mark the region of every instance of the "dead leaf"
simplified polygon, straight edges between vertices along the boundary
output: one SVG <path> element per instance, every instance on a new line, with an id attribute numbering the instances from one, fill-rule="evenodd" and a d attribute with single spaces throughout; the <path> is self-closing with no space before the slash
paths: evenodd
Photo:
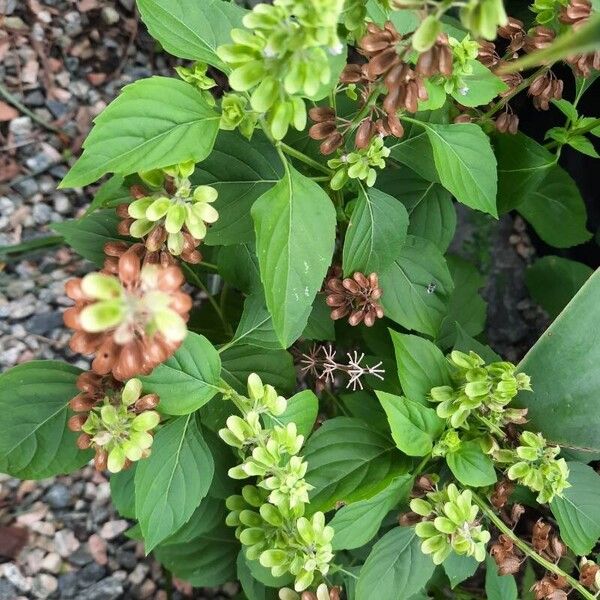
<path id="1" fill-rule="evenodd" d="M 0 556 L 12 560 L 16 558 L 27 542 L 28 538 L 28 531 L 24 528 L 12 526 L 0 527 Z"/>
<path id="2" fill-rule="evenodd" d="M 10 121 L 15 118 L 19 116 L 19 112 L 15 108 L 8 104 L 4 102 L 0 101 L 0 121 Z"/>

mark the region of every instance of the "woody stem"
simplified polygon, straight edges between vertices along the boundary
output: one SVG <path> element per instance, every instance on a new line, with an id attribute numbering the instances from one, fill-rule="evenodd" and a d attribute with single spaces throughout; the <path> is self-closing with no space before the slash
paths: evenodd
<path id="1" fill-rule="evenodd" d="M 550 572 L 564 578 L 572 588 L 579 592 L 583 598 L 590 600 L 594 600 L 595 596 L 587 590 L 576 580 L 565 572 L 555 564 L 547 560 L 541 556 L 532 548 L 518 537 L 515 534 L 498 516 L 485 500 L 472 490 L 474 502 L 480 507 L 482 511 L 497 528 L 505 535 L 527 556 Z"/>

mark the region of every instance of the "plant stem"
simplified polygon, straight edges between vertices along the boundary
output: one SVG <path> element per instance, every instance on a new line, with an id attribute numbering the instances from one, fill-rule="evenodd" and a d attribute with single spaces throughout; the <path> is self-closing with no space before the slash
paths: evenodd
<path id="1" fill-rule="evenodd" d="M 17 244 L 4 246 L 0 246 L 0 256 L 9 256 L 22 254 L 44 248 L 59 246 L 64 244 L 64 238 L 61 236 L 46 236 L 37 238 Z"/>
<path id="2" fill-rule="evenodd" d="M 164 569 L 164 573 L 166 582 L 166 588 L 167 600 L 172 600 L 173 598 L 173 577 L 171 571 Z"/>
<path id="3" fill-rule="evenodd" d="M 230 324 L 226 320 L 220 307 L 203 282 L 191 268 L 190 266 L 185 263 L 181 263 L 182 268 L 197 287 L 204 291 L 206 297 L 219 317 L 228 335 L 234 335 Z"/>
<path id="4" fill-rule="evenodd" d="M 595 600 L 596 597 L 582 586 L 579 582 L 565 572 L 557 565 L 547 560 L 541 556 L 526 543 L 519 538 L 496 514 L 483 498 L 480 497 L 475 491 L 471 490 L 473 495 L 473 499 L 483 512 L 503 534 L 510 538 L 513 543 L 527 556 L 542 566 L 548 571 L 565 578 L 571 587 L 579 592 L 583 598 L 590 600 Z"/>
<path id="5" fill-rule="evenodd" d="M 537 70 L 531 75 L 523 80 L 509 95 L 502 98 L 483 115 L 483 119 L 485 120 L 490 118 L 500 110 L 515 96 L 530 85 L 531 82 L 550 68 L 545 66 Z"/>
<path id="6" fill-rule="evenodd" d="M 333 171 L 301 152 L 290 146 L 282 142 L 277 143 L 277 145 L 281 150 L 290 156 L 310 166 L 316 170 L 320 171 L 330 176 L 333 174 Z"/>

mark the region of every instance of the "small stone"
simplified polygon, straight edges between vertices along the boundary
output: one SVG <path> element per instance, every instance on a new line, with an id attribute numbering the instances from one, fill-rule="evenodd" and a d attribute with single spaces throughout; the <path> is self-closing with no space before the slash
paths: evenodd
<path id="1" fill-rule="evenodd" d="M 107 552 L 107 546 L 106 541 L 96 534 L 93 534 L 88 541 L 88 547 L 91 554 L 95 562 L 101 565 L 106 565 L 108 561 Z"/>
<path id="2" fill-rule="evenodd" d="M 35 204 L 32 211 L 32 215 L 35 223 L 39 225 L 43 225 L 49 223 L 52 219 L 52 210 L 48 205 L 41 203 L 38 204 Z"/>
<path id="3" fill-rule="evenodd" d="M 54 509 L 59 509 L 69 507 L 72 501 L 71 494 L 68 488 L 64 484 L 58 483 L 53 485 L 44 497 L 45 501 Z M 47 318 L 48 320 L 48 313 L 36 316 Z"/>
<path id="4" fill-rule="evenodd" d="M 36 90 L 29 93 L 25 96 L 24 102 L 27 106 L 34 107 L 39 107 L 44 105 L 45 101 L 44 96 L 40 90 Z"/>
<path id="5" fill-rule="evenodd" d="M 112 25 L 117 23 L 119 21 L 120 17 L 119 13 L 111 6 L 106 6 L 102 8 L 101 15 L 102 20 L 108 25 Z"/>
<path id="6" fill-rule="evenodd" d="M 42 564 L 45 554 L 44 550 L 37 548 L 31 550 L 26 553 L 25 558 L 27 566 L 28 573 L 34 575 L 38 573 L 42 568 Z"/>
<path id="7" fill-rule="evenodd" d="M 51 573 L 55 574 L 59 573 L 62 565 L 62 560 L 58 553 L 52 552 L 47 555 L 43 560 L 41 565 L 43 569 Z"/>
<path id="8" fill-rule="evenodd" d="M 118 580 L 112 577 L 107 577 L 85 590 L 78 594 L 78 600 L 118 600 L 123 592 L 123 586 Z"/>
<path id="9" fill-rule="evenodd" d="M 63 320 L 61 312 L 46 312 L 33 315 L 26 323 L 26 330 L 30 333 L 38 335 L 46 335 L 62 325 Z M 63 506 L 58 506 L 54 505 L 48 500 L 49 504 L 54 508 L 65 508 L 70 505 L 71 500 L 71 496 L 67 489 L 69 502 Z"/>
<path id="10" fill-rule="evenodd" d="M 111 540 L 117 537 L 121 534 L 128 529 L 129 525 L 126 520 L 112 520 L 105 523 L 102 527 L 100 531 L 100 536 L 106 540 Z"/>
<path id="11" fill-rule="evenodd" d="M 13 600 L 17 596 L 17 592 L 15 587 L 5 579 L 0 579 L 0 600 Z"/>
<path id="12" fill-rule="evenodd" d="M 105 567 L 93 562 L 86 566 L 78 572 L 78 579 L 80 586 L 86 588 L 90 586 L 98 581 L 103 578 L 106 572 Z"/>
<path id="13" fill-rule="evenodd" d="M 71 203 L 69 199 L 66 195 L 61 193 L 57 193 L 54 197 L 53 201 L 54 209 L 57 212 L 61 214 L 66 214 L 70 212 L 71 208 Z"/>
<path id="14" fill-rule="evenodd" d="M 14 563 L 10 562 L 0 566 L 0 571 L 9 583 L 11 584 L 21 592 L 28 592 L 31 588 L 31 580 L 25 577 Z"/>
<path id="15" fill-rule="evenodd" d="M 26 199 L 30 198 L 35 195 L 38 191 L 38 185 L 36 181 L 32 177 L 28 177 L 16 183 L 13 186 L 18 193 L 24 198 Z"/>
<path id="16" fill-rule="evenodd" d="M 38 574 L 33 581 L 31 591 L 36 598 L 45 599 L 52 595 L 58 589 L 58 583 L 56 578 L 47 574 Z"/>
<path id="17" fill-rule="evenodd" d="M 84 546 L 79 548 L 68 557 L 71 564 L 78 566 L 84 566 L 90 563 L 93 559 L 91 555 Z"/>
<path id="18" fill-rule="evenodd" d="M 24 525 L 30 525 L 36 522 L 40 521 L 47 515 L 48 511 L 48 507 L 39 502 L 37 502 L 32 506 L 32 510 L 26 513 L 23 513 L 16 518 L 17 524 Z"/>
<path id="19" fill-rule="evenodd" d="M 66 104 L 49 98 L 46 102 L 46 106 L 50 111 L 55 118 L 60 118 L 64 116 L 69 110 L 69 106 Z"/>
<path id="20" fill-rule="evenodd" d="M 156 586 L 155 582 L 148 578 L 140 587 L 138 592 L 138 596 L 140 600 L 147 600 L 150 598 L 154 597 L 154 593 L 156 590 Z"/>
<path id="21" fill-rule="evenodd" d="M 33 523 L 30 527 L 31 530 L 42 535 L 49 537 L 55 535 L 55 527 L 53 523 L 44 521 Z"/>
<path id="22" fill-rule="evenodd" d="M 57 532 L 54 537 L 54 542 L 56 550 L 61 557 L 67 558 L 75 552 L 80 547 L 80 543 L 77 539 L 72 531 L 67 529 L 65 529 Z"/>
<path id="23" fill-rule="evenodd" d="M 133 9 L 135 2 L 135 0 L 118 0 L 121 5 L 127 10 L 131 12 Z"/>
<path id="24" fill-rule="evenodd" d="M 24 116 L 12 120 L 9 125 L 9 132 L 17 138 L 22 139 L 29 137 L 32 131 L 32 121 L 30 117 Z"/>
<path id="25" fill-rule="evenodd" d="M 148 573 L 149 569 L 148 565 L 144 563 L 138 563 L 133 572 L 128 577 L 129 581 L 134 585 L 139 585 L 143 582 L 145 578 Z"/>
<path id="26" fill-rule="evenodd" d="M 130 571 L 133 570 L 138 562 L 138 560 L 134 552 L 130 552 L 119 548 L 116 552 L 116 557 L 120 565 L 124 568 Z"/>
<path id="27" fill-rule="evenodd" d="M 77 594 L 78 584 L 77 576 L 76 572 L 71 572 L 61 575 L 58 579 L 58 586 L 61 599 L 75 598 L 76 592 Z"/>

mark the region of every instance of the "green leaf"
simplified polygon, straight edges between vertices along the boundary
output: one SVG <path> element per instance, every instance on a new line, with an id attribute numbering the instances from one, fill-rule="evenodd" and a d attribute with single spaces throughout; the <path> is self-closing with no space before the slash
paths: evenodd
<path id="1" fill-rule="evenodd" d="M 287 347 L 298 338 L 306 326 L 315 296 L 321 286 L 333 253 L 335 239 L 336 217 L 332 202 L 322 188 L 289 165 L 284 178 L 256 201 L 252 208 L 252 215 L 255 225 L 257 252 L 267 306 L 273 318 L 274 327 L 282 346 Z"/>
<path id="2" fill-rule="evenodd" d="M 208 245 L 229 245 L 254 242 L 254 231 L 250 210 L 256 200 L 280 181 L 283 174 L 283 166 L 272 144 L 261 133 L 255 133 L 251 142 L 236 132 L 220 131 L 211 155 L 199 165 L 191 179 L 194 185 L 212 185 L 218 192 L 218 197 L 213 206 L 219 213 L 219 218 L 209 229 L 205 240 Z"/>
<path id="3" fill-rule="evenodd" d="M 60 184 L 60 188 L 81 187 L 93 182 L 106 173 L 117 173 L 122 175 L 164 167 L 189 160 L 200 161 L 206 157 L 212 149 L 218 129 L 220 116 L 205 101 L 201 93 L 188 83 L 171 78 L 156 76 L 127 85 L 120 94 L 95 120 L 93 129 L 83 144 L 84 152 Z"/>
<path id="4" fill-rule="evenodd" d="M 59 223 L 54 223 L 50 226 L 55 232 L 63 236 L 67 244 L 83 257 L 92 262 L 98 267 L 102 267 L 105 259 L 104 248 L 105 243 L 112 241 L 121 241 L 125 239 L 117 233 L 117 226 L 120 220 L 113 209 L 99 210 L 83 218 L 69 220 Z"/>
<path id="5" fill-rule="evenodd" d="M 218 254 L 218 270 L 220 275 L 225 281 L 246 294 L 250 295 L 258 291 L 263 295 L 258 264 L 258 259 L 255 253 L 253 244 L 248 243 L 221 247 Z"/>
<path id="6" fill-rule="evenodd" d="M 568 466 L 570 471 L 568 480 L 571 486 L 564 491 L 562 497 L 555 497 L 551 504 L 551 509 L 559 525 L 561 538 L 573 551 L 577 556 L 584 556 L 590 554 L 600 537 L 600 504 L 598 500 L 600 496 L 600 476 L 595 470 L 588 466 L 577 462 L 570 462 Z"/>
<path id="7" fill-rule="evenodd" d="M 311 493 L 310 509 L 314 512 L 318 510 L 329 511 L 339 502 L 350 503 L 364 498 L 368 498 L 386 487 L 392 479 L 405 472 L 406 467 L 393 441 L 384 433 L 373 430 L 367 423 L 357 419 L 345 417 L 336 417 L 325 422 L 309 439 L 304 449 L 304 456 L 309 465 L 306 479 L 315 488 Z"/>
<path id="8" fill-rule="evenodd" d="M 190 583 L 196 587 L 211 587 L 220 585 L 226 582 L 236 580 L 236 561 L 240 546 L 234 535 L 234 530 L 226 525 L 218 525 L 216 528 L 183 544 L 162 545 L 157 547 L 154 552 L 156 557 L 173 575 Z"/>
<path id="9" fill-rule="evenodd" d="M 134 480 L 137 463 L 135 463 L 129 468 L 110 475 L 110 479 L 111 501 L 121 516 L 128 519 L 135 519 L 135 493 Z"/>
<path id="10" fill-rule="evenodd" d="M 531 429 L 542 432 L 552 443 L 580 448 L 587 448 L 592 452 L 600 452 L 598 433 L 600 426 L 600 348 L 597 337 L 596 325 L 600 320 L 600 271 L 596 271 L 589 279 L 520 363 L 518 369 L 531 377 L 533 392 L 520 392 L 515 403 L 529 409 L 528 416 Z"/>
<path id="11" fill-rule="evenodd" d="M 556 165 L 547 174 L 545 178 L 537 188 L 529 194 L 517 208 L 519 212 L 533 227 L 542 240 L 549 244 L 559 248 L 569 247 L 583 243 L 590 239 L 592 235 L 586 228 L 587 214 L 585 204 L 573 179 L 560 167 Z"/>
<path id="12" fill-rule="evenodd" d="M 139 521 L 145 542 L 146 554 L 172 534 L 188 521 L 208 491 L 214 474 L 214 465 L 211 453 L 203 438 L 194 414 L 170 420 L 155 436 L 151 456 L 137 464 L 135 477 L 136 515 Z"/>
<path id="13" fill-rule="evenodd" d="M 459 482 L 465 485 L 476 487 L 482 487 L 493 484 L 497 481 L 497 477 L 491 457 L 483 452 L 478 441 L 475 440 L 471 441 L 462 442 L 459 448 L 456 452 L 449 453 L 446 457 L 447 462 L 450 469 Z"/>
<path id="14" fill-rule="evenodd" d="M 454 552 L 453 551 L 442 564 L 445 572 L 449 580 L 452 589 L 473 575 L 477 569 L 479 565 L 478 561 L 475 558 L 463 555 L 459 555 Z"/>
<path id="15" fill-rule="evenodd" d="M 470 336 L 461 328 L 460 324 L 456 324 L 457 334 L 454 349 L 467 353 L 472 350 L 478 354 L 488 363 L 502 361 L 502 358 L 488 346 L 483 344 Z"/>
<path id="16" fill-rule="evenodd" d="M 67 426 L 68 419 L 73 415 L 68 406 L 70 399 L 79 393 L 74 383 L 81 371 L 73 366 L 56 361 L 32 361 L 12 368 L 0 375 L 0 466 L 0 472 L 21 479 L 42 479 L 57 475 L 70 473 L 82 467 L 92 458 L 92 452 L 80 451 L 75 444 L 78 434 L 70 431 Z"/>
<path id="17" fill-rule="evenodd" d="M 237 558 L 237 578 L 241 585 L 242 589 L 248 600 L 277 600 L 277 592 L 273 589 L 269 589 L 254 577 L 248 565 L 244 552 L 240 551 Z"/>
<path id="18" fill-rule="evenodd" d="M 582 135 L 575 135 L 569 137 L 567 142 L 569 146 L 584 154 L 593 158 L 600 158 L 600 156 L 595 149 L 594 145 L 589 139 Z"/>
<path id="19" fill-rule="evenodd" d="M 302 334 L 302 338 L 308 340 L 317 340 L 322 341 L 331 340 L 335 340 L 335 332 L 334 321 L 330 318 L 331 310 L 326 303 L 326 298 L 325 294 L 318 293 L 316 297 L 305 329 Z"/>
<path id="20" fill-rule="evenodd" d="M 92 201 L 86 210 L 83 216 L 86 217 L 97 210 L 104 208 L 115 208 L 121 204 L 129 204 L 132 200 L 129 188 L 126 184 L 124 178 L 120 175 L 114 175 L 99 187 Z"/>
<path id="21" fill-rule="evenodd" d="M 208 402 L 219 390 L 218 386 L 221 373 L 221 361 L 219 355 L 210 342 L 203 336 L 189 332 L 183 343 L 174 355 L 154 369 L 150 375 L 140 377 L 143 383 L 144 391 L 158 394 L 160 398 L 159 410 L 165 414 L 178 415 L 185 415 L 193 412 Z"/>
<path id="22" fill-rule="evenodd" d="M 267 426 L 286 425 L 292 422 L 296 424 L 298 433 L 306 438 L 309 436 L 313 429 L 318 414 L 319 402 L 317 397 L 312 390 L 303 390 L 290 397 L 287 401 L 288 403 L 286 411 L 275 419 L 267 415 L 263 416 Z"/>
<path id="23" fill-rule="evenodd" d="M 495 151 L 498 162 L 498 208 L 500 213 L 505 213 L 515 208 L 531 194 L 539 185 L 543 181 L 551 167 L 556 163 L 556 157 L 544 147 L 519 131 L 516 135 L 508 134 L 498 134 L 493 137 Z"/>
<path id="24" fill-rule="evenodd" d="M 460 104 L 464 106 L 471 107 L 481 106 L 487 104 L 502 92 L 507 90 L 508 86 L 497 76 L 493 74 L 490 70 L 477 60 L 472 60 L 468 62 L 468 66 L 472 69 L 472 73 L 462 77 L 464 84 L 468 91 L 464 95 L 458 90 L 452 93 L 453 98 Z"/>
<path id="25" fill-rule="evenodd" d="M 159 41 L 162 47 L 171 54 L 180 58 L 201 61 L 212 65 L 225 72 L 229 70 L 216 54 L 217 46 L 231 42 L 230 29 L 242 26 L 242 19 L 246 11 L 234 3 L 221 0 L 203 0 L 199 2 L 192 0 L 138 0 L 137 4 L 142 18 L 152 36 Z"/>
<path id="26" fill-rule="evenodd" d="M 435 124 L 422 122 L 432 148 L 434 160 L 441 184 L 460 202 L 472 208 L 497 216 L 496 198 L 497 188 L 496 159 L 487 136 L 479 126 L 471 123 L 463 124 Z"/>
<path id="27" fill-rule="evenodd" d="M 281 345 L 274 330 L 271 316 L 266 306 L 262 290 L 252 294 L 246 298 L 244 305 L 244 309 L 231 344 L 242 343 L 269 349 L 281 349 Z"/>
<path id="28" fill-rule="evenodd" d="M 336 512 L 333 518 L 328 524 L 334 528 L 335 533 L 332 543 L 333 551 L 358 548 L 368 543 L 377 533 L 385 516 L 401 502 L 407 498 L 413 485 L 413 478 L 409 475 L 403 475 L 392 480 L 388 486 L 380 492 L 369 498 L 345 506 Z"/>
<path id="29" fill-rule="evenodd" d="M 187 522 L 174 533 L 161 542 L 161 546 L 177 544 L 183 544 L 193 540 L 198 537 L 207 533 L 215 527 L 215 523 L 222 523 L 227 512 L 223 500 L 207 496 L 204 497 Z"/>
<path id="30" fill-rule="evenodd" d="M 222 368 L 222 376 L 225 381 L 240 393 L 246 393 L 247 378 L 253 372 L 258 374 L 265 384 L 272 384 L 280 394 L 287 395 L 293 392 L 296 380 L 295 371 L 291 355 L 283 350 L 269 350 L 247 345 L 236 345 L 221 352 Z"/>
<path id="31" fill-rule="evenodd" d="M 375 545 L 361 570 L 356 591 L 356 600 L 397 600 L 401 598 L 409 598 L 421 590 L 432 576 L 435 567 L 430 557 L 422 553 L 420 548 L 421 542 L 414 532 L 414 528 L 396 527 L 383 536 Z"/>
<path id="32" fill-rule="evenodd" d="M 515 579 L 512 575 L 504 575 L 502 576 L 498 574 L 498 567 L 493 559 L 487 554 L 486 559 L 485 591 L 488 600 L 518 600 L 518 591 Z"/>
<path id="33" fill-rule="evenodd" d="M 392 265 L 394 259 L 398 256 L 405 241 L 408 223 L 408 214 L 403 204 L 391 196 L 374 188 L 365 189 L 361 186 L 358 199 L 349 222 L 343 248 L 343 269 L 345 276 L 350 276 L 357 271 L 368 274 L 374 272 L 379 273 Z"/>
<path id="34" fill-rule="evenodd" d="M 393 169 L 389 168 L 379 175 L 377 182 L 378 187 L 383 191 L 396 197 L 404 203 L 409 214 L 410 220 L 407 233 L 429 240 L 442 252 L 445 252 L 454 236 L 457 219 L 455 207 L 449 192 L 439 184 L 424 179 L 408 168 Z"/>
<path id="35" fill-rule="evenodd" d="M 528 289 L 534 301 L 541 305 L 552 318 L 556 318 L 585 282 L 593 273 L 593 269 L 582 263 L 557 256 L 545 256 L 538 260 L 526 270 L 526 281 Z"/>
<path id="36" fill-rule="evenodd" d="M 451 373 L 449 364 L 444 355 L 435 344 L 418 336 L 402 334 L 389 330 L 394 345 L 399 379 L 404 393 L 410 400 L 429 406 L 428 398 L 431 388 L 443 385 L 452 385 Z"/>
<path id="37" fill-rule="evenodd" d="M 455 256 L 447 256 L 447 262 L 454 284 L 454 288 L 450 296 L 448 311 L 442 323 L 439 335 L 436 341 L 442 348 L 452 347 L 456 339 L 456 323 L 460 324 L 466 333 L 472 336 L 477 336 L 484 330 L 487 310 L 487 304 L 479 294 L 479 289 L 485 285 L 485 278 L 478 271 L 474 265 L 465 260 Z"/>
<path id="38" fill-rule="evenodd" d="M 409 235 L 401 252 L 390 268 L 380 274 L 380 286 L 383 291 L 381 300 L 386 316 L 409 330 L 415 330 L 432 336 L 436 335 L 447 310 L 448 299 L 453 287 L 453 283 L 444 258 L 438 249 L 430 242 L 424 239 Z"/>
<path id="39" fill-rule="evenodd" d="M 401 396 L 397 396 L 383 392 L 377 391 L 376 393 L 387 415 L 392 435 L 397 447 L 406 454 L 410 456 L 425 456 L 430 453 L 436 440 L 441 434 L 444 428 L 444 421 L 438 417 L 435 410 Z"/>
<path id="40" fill-rule="evenodd" d="M 551 103 L 562 112 L 562 114 L 572 121 L 576 121 L 578 118 L 578 112 L 576 106 L 570 102 L 565 99 L 561 98 L 562 99 L 552 99 Z"/>

